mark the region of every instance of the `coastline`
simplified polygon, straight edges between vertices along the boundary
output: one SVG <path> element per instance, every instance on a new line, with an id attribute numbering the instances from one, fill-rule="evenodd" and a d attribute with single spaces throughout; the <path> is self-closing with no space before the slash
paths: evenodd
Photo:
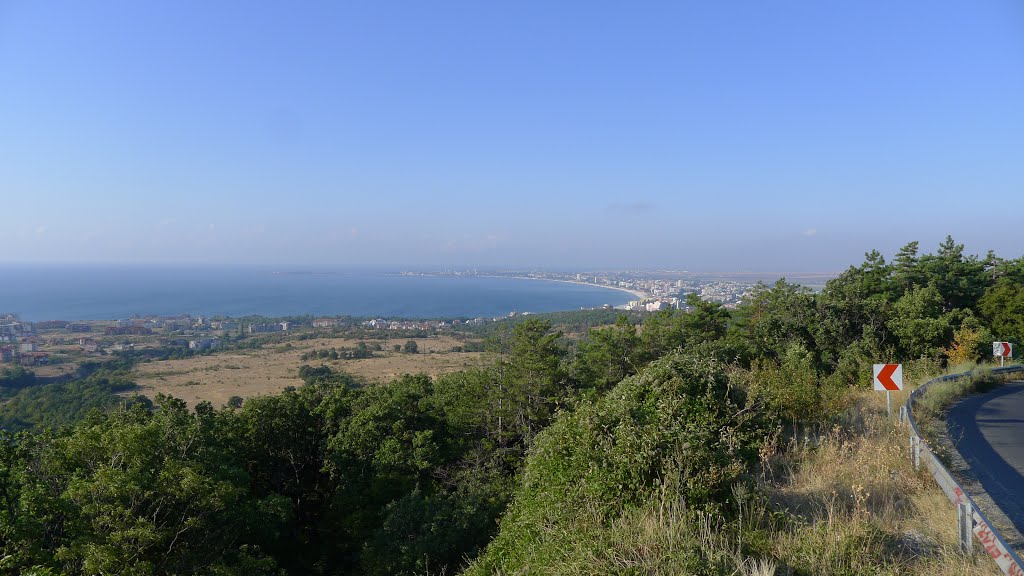
<path id="1" fill-rule="evenodd" d="M 643 292 L 615 286 L 598 284 L 572 280 L 562 280 L 556 279 L 515 276 L 485 275 L 478 275 L 475 277 L 492 278 L 507 278 L 539 281 L 569 283 L 573 284 L 601 288 L 610 289 L 628 293 L 642 300 L 643 299 L 651 298 L 651 296 Z"/>
<path id="2" fill-rule="evenodd" d="M 0 302 L 27 322 L 52 320 L 79 321 L 105 321 L 135 317 L 218 316 L 237 318 L 248 316 L 283 317 L 291 315 L 416 318 L 499 317 L 515 309 L 539 313 L 621 305 L 644 296 L 641 291 L 577 280 L 573 277 L 553 278 L 492 274 L 480 276 L 480 284 L 458 282 L 454 275 L 419 273 L 412 276 L 434 277 L 448 282 L 410 284 L 389 279 L 404 275 L 396 273 L 337 274 L 327 278 L 311 274 L 270 274 L 258 269 L 228 269 L 213 275 L 202 269 L 64 268 L 15 269 L 0 287 Z M 564 290 L 498 282 L 502 279 L 554 281 L 615 290 L 626 295 L 603 294 L 594 290 Z M 82 280 L 101 276 L 102 281 Z M 19 289 L 31 285 L 32 291 Z"/>

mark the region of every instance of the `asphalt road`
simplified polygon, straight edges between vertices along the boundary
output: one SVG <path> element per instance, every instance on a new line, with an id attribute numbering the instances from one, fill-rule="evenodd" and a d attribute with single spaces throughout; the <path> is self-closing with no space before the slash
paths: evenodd
<path id="1" fill-rule="evenodd" d="M 951 438 L 958 450 L 971 467 L 982 486 L 1020 532 L 1024 532 L 1024 382 L 1013 382 L 1000 387 L 989 393 L 969 397 L 952 408 L 947 423 Z"/>

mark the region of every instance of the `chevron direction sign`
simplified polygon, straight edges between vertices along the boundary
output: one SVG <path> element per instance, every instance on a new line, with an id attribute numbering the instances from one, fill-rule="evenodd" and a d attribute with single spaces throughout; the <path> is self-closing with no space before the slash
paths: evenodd
<path id="1" fill-rule="evenodd" d="M 993 342 L 993 356 L 997 357 L 1001 357 L 1008 358 L 1012 357 L 1012 347 L 1011 343 L 1007 342 Z"/>
<path id="2" fill-rule="evenodd" d="M 873 364 L 874 384 L 874 390 L 879 391 L 895 391 L 902 390 L 903 386 L 902 364 Z"/>

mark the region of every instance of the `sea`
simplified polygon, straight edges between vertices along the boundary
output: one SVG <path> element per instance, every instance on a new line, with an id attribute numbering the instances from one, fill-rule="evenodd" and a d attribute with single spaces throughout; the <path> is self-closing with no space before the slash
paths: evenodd
<path id="1" fill-rule="evenodd" d="M 523 312 L 537 313 L 621 305 L 633 298 L 629 293 L 613 289 L 561 282 L 501 277 L 422 275 L 411 275 L 395 272 L 360 270 L 324 270 L 194 267 L 0 265 L 0 313 L 16 313 L 25 321 L 62 320 L 104 320 L 154 315 L 239 316 L 256 315 L 275 317 L 300 315 L 423 318 L 494 317 Z"/>

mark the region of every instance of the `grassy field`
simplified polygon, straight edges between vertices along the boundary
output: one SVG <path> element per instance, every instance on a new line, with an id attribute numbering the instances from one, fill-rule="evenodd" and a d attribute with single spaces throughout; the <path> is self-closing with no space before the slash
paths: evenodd
<path id="1" fill-rule="evenodd" d="M 202 401 L 209 401 L 219 408 L 232 396 L 250 397 L 279 392 L 288 386 L 302 386 L 297 370 L 304 364 L 317 366 L 322 364 L 345 371 L 368 383 L 386 382 L 404 373 L 425 373 L 433 376 L 478 365 L 482 360 L 482 353 L 450 351 L 463 342 L 446 336 L 416 339 L 418 354 L 393 353 L 392 346 L 406 341 L 364 340 L 369 346 L 378 341 L 384 349 L 368 359 L 338 360 L 301 360 L 302 354 L 312 351 L 357 346 L 358 340 L 327 338 L 296 341 L 258 350 L 231 351 L 186 359 L 151 362 L 139 365 L 134 376 L 141 389 L 140 393 L 152 398 L 161 393 L 181 398 L 193 406 Z"/>

